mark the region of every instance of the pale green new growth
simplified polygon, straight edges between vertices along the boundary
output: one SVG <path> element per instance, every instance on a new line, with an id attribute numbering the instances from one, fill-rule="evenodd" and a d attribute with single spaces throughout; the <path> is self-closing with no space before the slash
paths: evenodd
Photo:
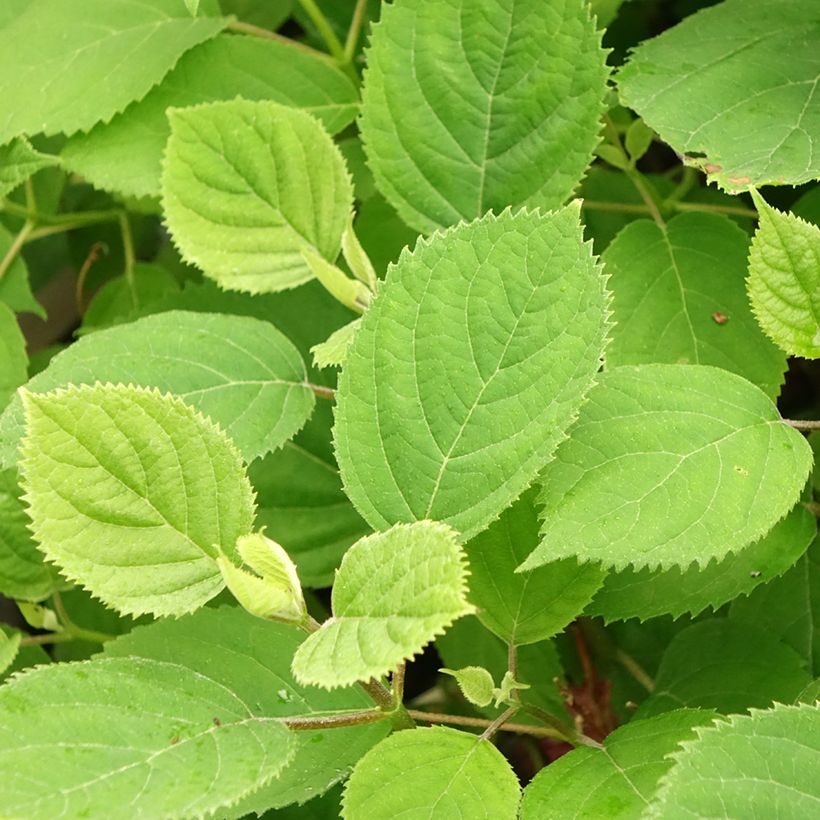
<path id="1" fill-rule="evenodd" d="M 156 314 L 86 336 L 55 357 L 44 371 L 30 380 L 25 388 L 35 394 L 70 384 L 92 384 L 96 382 L 128 382 L 174 394 L 210 417 L 233 439 L 247 461 L 283 446 L 304 424 L 314 409 L 315 397 L 307 382 L 307 371 L 298 349 L 271 324 L 250 317 L 175 311 Z M 20 397 L 15 397 L 0 418 L 0 465 L 9 466 L 15 463 L 18 443 L 23 434 L 23 412 Z"/>
<path id="2" fill-rule="evenodd" d="M 59 163 L 58 158 L 36 151 L 24 136 L 13 140 L 5 145 L 0 146 L 0 197 L 5 196 L 40 169 Z"/>
<path id="3" fill-rule="evenodd" d="M 172 131 L 166 148 L 162 181 L 164 215 L 174 240 L 185 260 L 196 265 L 223 288 L 256 293 L 273 292 L 293 287 L 313 277 L 301 254 L 304 249 L 332 262 L 337 257 L 352 205 L 352 185 L 342 157 L 324 127 L 308 113 L 267 101 L 252 102 L 239 99 L 168 111 Z"/>
<path id="4" fill-rule="evenodd" d="M 377 274 L 370 259 L 361 244 L 353 227 L 353 221 L 352 216 L 342 236 L 342 252 L 347 263 L 355 277 L 363 282 L 372 292 L 377 292 L 379 281 Z"/>
<path id="5" fill-rule="evenodd" d="M 710 723 L 716 715 L 710 711 L 682 709 L 649 719 L 630 722 L 608 735 L 602 748 L 577 748 L 542 769 L 524 791 L 520 820 L 542 820 L 549 818 L 597 820 L 601 818 L 620 818 L 624 820 L 640 817 L 655 793 L 659 780 L 673 766 L 669 756 L 685 740 L 694 737 L 695 727 Z"/>
<path id="6" fill-rule="evenodd" d="M 748 185 L 781 184 L 797 185 L 820 177 L 820 97 L 816 92 L 820 62 L 817 37 L 820 26 L 820 6 L 813 0 L 797 0 L 777 4 L 777 14 L 773 17 L 771 0 L 727 0 L 690 16 L 673 28 L 639 45 L 617 77 L 622 102 L 635 110 L 668 143 L 728 190 L 741 191 Z"/>
<path id="7" fill-rule="evenodd" d="M 426 233 L 511 206 L 558 207 L 567 199 L 583 175 L 598 141 L 599 123 L 608 72 L 600 37 L 583 0 L 520 0 L 514 3 L 477 3 L 460 0 L 444 4 L 413 0 L 399 0 L 383 8 L 380 22 L 374 27 L 363 89 L 362 139 L 379 188 L 407 223 Z"/>
<path id="8" fill-rule="evenodd" d="M 491 703 L 497 690 L 492 676 L 488 670 L 479 666 L 468 666 L 457 670 L 445 668 L 438 669 L 441 673 L 452 676 L 458 684 L 459 688 L 466 700 L 475 705 L 485 707 Z"/>
<path id="9" fill-rule="evenodd" d="M 89 662 L 41 667 L 0 688 L 0 767 L 16 776 L 0 778 L 0 805 L 8 816 L 50 820 L 58 815 L 131 819 L 135 816 L 173 818 L 201 817 L 229 804 L 275 777 L 294 755 L 296 739 L 279 720 L 262 713 L 228 687 L 177 664 L 134 658 L 107 658 Z"/>
<path id="10" fill-rule="evenodd" d="M 216 548 L 234 556 L 236 539 L 251 531 L 254 512 L 252 492 L 239 453 L 229 439 L 211 422 L 175 398 L 155 390 L 98 384 L 43 394 L 23 393 L 27 427 L 20 466 L 34 537 L 49 560 L 57 563 L 66 577 L 78 581 L 107 604 L 126 614 L 180 615 L 201 606 L 224 587 L 216 561 Z"/>
<path id="11" fill-rule="evenodd" d="M 4 409 L 15 390 L 26 381 L 28 360 L 26 352 L 26 343 L 16 319 L 14 312 L 0 301 L 0 409 Z"/>
<path id="12" fill-rule="evenodd" d="M 802 435 L 782 422 L 774 404 L 758 388 L 738 376 L 716 368 L 691 365 L 646 365 L 616 368 L 602 375 L 571 434 L 542 474 L 543 540 L 521 567 L 528 570 L 567 555 L 617 568 L 705 566 L 709 560 L 735 553 L 770 530 L 797 501 L 812 464 L 812 451 Z"/>
<path id="13" fill-rule="evenodd" d="M 333 333 L 326 341 L 312 347 L 311 351 L 315 366 L 321 368 L 334 366 L 342 367 L 346 361 L 348 352 L 360 323 L 361 319 L 356 319 Z"/>
<path id="14" fill-rule="evenodd" d="M 759 224 L 752 243 L 749 258 L 749 276 L 747 282 L 752 308 L 762 328 L 787 353 L 808 358 L 820 358 L 820 228 L 791 214 L 782 212 L 768 205 L 754 189 L 752 195 L 759 213 Z"/>
<path id="15" fill-rule="evenodd" d="M 482 530 L 526 488 L 563 438 L 598 370 L 607 328 L 607 296 L 600 268 L 582 237 L 575 206 L 553 213 L 507 212 L 462 225 L 418 243 L 413 252 L 404 251 L 363 318 L 340 377 L 335 432 L 337 458 L 348 496 L 376 530 L 400 521 L 443 520 L 459 530 L 466 540 Z"/>
<path id="16" fill-rule="evenodd" d="M 303 261 L 312 274 L 341 304 L 358 313 L 363 313 L 370 303 L 371 292 L 360 280 L 350 278 L 341 269 L 327 261 L 319 255 L 307 249 L 303 249 L 301 253 Z"/>
<path id="17" fill-rule="evenodd" d="M 0 675 L 2 675 L 14 661 L 19 650 L 21 638 L 21 633 L 15 632 L 9 636 L 6 632 L 0 629 Z"/>
<path id="18" fill-rule="evenodd" d="M 767 711 L 753 710 L 751 715 L 731 715 L 728 721 L 696 729 L 697 739 L 683 742 L 681 749 L 672 755 L 674 765 L 663 781 L 648 816 L 665 820 L 680 820 L 693 817 L 756 817 L 801 819 L 814 816 L 820 803 L 820 780 L 817 775 L 820 758 L 820 720 L 815 704 L 792 706 L 777 704 Z"/>
<path id="19" fill-rule="evenodd" d="M 191 18 L 181 0 L 39 0 L 27 7 L 0 29 L 0 97 L 3 101 L 3 112 L 0 116 L 0 144 L 23 133 L 69 133 L 89 128 L 99 121 L 106 121 L 133 101 L 141 98 L 170 70 L 185 51 L 217 34 L 227 23 L 227 19 L 216 17 Z"/>
<path id="20" fill-rule="evenodd" d="M 303 683 L 332 688 L 385 675 L 422 650 L 426 644 L 458 618 L 474 610 L 466 600 L 466 563 L 454 531 L 444 524 L 422 521 L 411 525 L 398 525 L 387 531 L 362 538 L 348 550 L 336 575 L 332 593 L 333 616 L 305 641 L 294 656 L 293 669 L 296 678 Z"/>
<path id="21" fill-rule="evenodd" d="M 345 788 L 342 815 L 345 820 L 393 820 L 398 816 L 411 820 L 443 820 L 451 818 L 468 818 L 472 820 L 516 820 L 520 794 L 518 781 L 509 764 L 492 743 L 467 733 L 444 727 L 432 727 L 397 733 L 379 744 L 359 761 Z"/>

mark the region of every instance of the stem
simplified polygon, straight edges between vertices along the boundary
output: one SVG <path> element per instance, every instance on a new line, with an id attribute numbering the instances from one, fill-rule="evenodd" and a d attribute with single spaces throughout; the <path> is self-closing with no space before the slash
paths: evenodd
<path id="1" fill-rule="evenodd" d="M 619 648 L 617 648 L 614 655 L 615 659 L 630 673 L 635 680 L 649 692 L 654 691 L 654 681 L 638 663 L 630 655 Z"/>
<path id="2" fill-rule="evenodd" d="M 27 220 L 16 236 L 0 264 L 0 281 L 13 263 L 34 228 L 35 222 Z"/>
<path id="3" fill-rule="evenodd" d="M 93 265 L 98 259 L 101 253 L 108 254 L 108 248 L 103 242 L 95 242 L 91 247 L 78 273 L 75 289 L 75 303 L 78 314 L 83 317 L 85 311 L 85 307 L 83 303 L 83 293 L 86 280 L 88 273 Z"/>
<path id="4" fill-rule="evenodd" d="M 784 423 L 800 431 L 807 431 L 820 430 L 820 420 L 801 420 L 783 419 Z"/>
<path id="5" fill-rule="evenodd" d="M 508 670 L 510 675 L 514 681 L 517 681 L 517 648 L 515 643 L 512 640 L 508 642 Z M 520 691 L 513 687 L 511 694 L 511 698 L 520 704 L 521 698 Z"/>
<path id="6" fill-rule="evenodd" d="M 336 391 L 332 388 L 314 384 L 306 381 L 306 386 L 312 390 L 316 396 L 331 401 L 335 400 Z"/>
<path id="7" fill-rule="evenodd" d="M 30 216 L 36 215 L 37 207 L 36 199 L 31 176 L 25 180 L 25 188 L 26 208 Z"/>
<path id="8" fill-rule="evenodd" d="M 329 55 L 315 49 L 305 44 L 266 29 L 245 22 L 234 20 L 227 25 L 227 30 L 235 32 L 239 34 L 248 35 L 271 40 L 296 48 L 324 60 L 330 60 Z"/>
<path id="9" fill-rule="evenodd" d="M 362 24 L 367 3 L 367 0 L 357 0 L 353 15 L 344 46 L 344 61 L 348 64 L 352 63 Z"/>
<path id="10" fill-rule="evenodd" d="M 116 637 L 115 635 L 100 632 L 83 628 L 75 624 L 70 617 L 66 609 L 60 593 L 55 591 L 52 596 L 55 611 L 59 618 L 64 628 L 64 633 L 57 633 L 60 634 L 69 633 L 73 639 L 84 640 L 100 643 L 103 643 Z"/>
<path id="11" fill-rule="evenodd" d="M 562 740 L 575 746 L 580 745 L 584 745 L 597 747 L 600 745 L 595 741 L 582 734 L 574 728 L 570 728 L 552 715 L 540 708 L 526 703 L 523 707 L 526 712 L 550 727 L 554 733 L 554 736 Z"/>
<path id="12" fill-rule="evenodd" d="M 288 717 L 282 721 L 289 729 L 299 731 L 316 730 L 326 728 L 336 728 L 376 722 L 386 719 L 388 717 L 382 710 L 361 710 L 348 713 L 323 716 L 297 717 Z"/>
<path id="13" fill-rule="evenodd" d="M 753 209 L 740 206 L 727 206 L 704 203 L 675 202 L 671 204 L 674 210 L 683 212 L 696 211 L 702 211 L 741 216 L 757 219 L 759 214 Z"/>
<path id="14" fill-rule="evenodd" d="M 649 211 L 645 205 L 637 204 L 591 200 L 584 199 L 580 202 L 583 209 L 594 210 L 630 213 L 648 215 Z"/>
<path id="15" fill-rule="evenodd" d="M 492 721 L 482 733 L 480 737 L 481 740 L 489 740 L 509 719 L 515 715 L 520 707 L 516 705 L 510 707 L 503 712 L 496 719 Z"/>
<path id="16" fill-rule="evenodd" d="M 391 685 L 394 701 L 394 702 L 398 704 L 402 703 L 404 690 L 406 665 L 402 663 L 393 674 L 391 680 Z"/>
<path id="17" fill-rule="evenodd" d="M 664 205 L 671 206 L 681 200 L 691 189 L 695 183 L 697 178 L 697 172 L 690 166 L 683 166 L 683 171 L 680 181 L 676 187 L 664 202 Z"/>
<path id="18" fill-rule="evenodd" d="M 408 714 L 413 719 L 429 723 L 438 723 L 472 727 L 485 729 L 492 725 L 493 721 L 479 718 L 409 709 Z M 500 727 L 501 730 L 529 736 L 565 740 L 566 738 L 550 728 L 526 724 L 509 722 Z"/>
<path id="19" fill-rule="evenodd" d="M 137 301 L 133 269 L 134 271 L 135 257 L 133 237 L 127 214 L 124 210 L 119 213 L 119 221 L 123 246 L 125 267 L 124 265 L 124 277 L 128 285 L 132 295 L 132 301 L 135 307 L 137 307 Z"/>
<path id="20" fill-rule="evenodd" d="M 346 60 L 345 50 L 325 16 L 314 0 L 299 0 L 300 4 L 318 30 L 333 57 L 341 64 L 344 65 Z"/>

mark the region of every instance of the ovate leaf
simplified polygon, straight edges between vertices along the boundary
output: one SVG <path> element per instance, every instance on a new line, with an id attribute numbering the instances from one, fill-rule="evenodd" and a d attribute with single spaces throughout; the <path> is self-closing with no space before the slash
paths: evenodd
<path id="1" fill-rule="evenodd" d="M 569 208 L 551 214 L 506 211 L 419 241 L 413 253 L 404 252 L 362 320 L 340 378 L 335 433 L 337 455 L 347 494 L 374 529 L 427 518 L 448 522 L 468 539 L 483 529 L 527 487 L 563 437 L 599 367 L 607 325 L 607 297 L 600 269 L 581 236 L 577 210 Z"/>
<path id="2" fill-rule="evenodd" d="M 475 820 L 515 820 L 520 794 L 518 781 L 509 764 L 491 742 L 465 732 L 443 727 L 432 727 L 398 733 L 383 741 L 360 760 L 345 788 L 342 815 L 345 820 L 391 820 L 400 815 L 407 820 L 442 820 L 459 817 Z"/>
<path id="3" fill-rule="evenodd" d="M 468 666 L 457 670 L 445 668 L 439 669 L 441 673 L 449 675 L 455 678 L 462 693 L 469 702 L 480 707 L 485 707 L 490 704 L 496 691 L 493 677 L 487 669 L 477 666 Z"/>
<path id="4" fill-rule="evenodd" d="M 27 390 L 37 394 L 70 384 L 92 384 L 97 381 L 126 382 L 170 392 L 209 416 L 234 440 L 247 461 L 281 446 L 301 428 L 314 407 L 314 396 L 306 381 L 306 367 L 296 348 L 271 324 L 247 317 L 175 311 L 147 317 L 86 336 L 52 359 L 47 368 L 28 382 Z M 23 429 L 22 401 L 16 396 L 0 420 L 0 461 L 13 465 Z"/>
<path id="5" fill-rule="evenodd" d="M 363 93 L 362 136 L 380 190 L 408 224 L 425 233 L 513 205 L 554 208 L 563 204 L 580 180 L 596 146 L 608 72 L 599 34 L 583 0 L 526 0 L 514 3 L 473 3 L 462 0 L 444 5 L 415 0 L 399 0 L 383 7 L 381 21 L 373 29 Z"/>
<path id="6" fill-rule="evenodd" d="M 13 140 L 5 145 L 0 146 L 0 196 L 5 196 L 40 169 L 56 164 L 59 160 L 55 157 L 40 152 L 34 149 L 26 139 L 22 137 Z"/>
<path id="7" fill-rule="evenodd" d="M 799 818 L 813 816 L 820 801 L 820 784 L 816 775 L 820 751 L 820 721 L 816 705 L 789 706 L 778 704 L 768 711 L 753 710 L 751 715 L 732 715 L 727 721 L 696 729 L 697 739 L 683 742 L 681 749 L 672 755 L 674 766 L 664 778 L 656 800 L 647 816 L 672 820 L 691 817 L 768 817 Z"/>
<path id="8" fill-rule="evenodd" d="M 782 518 L 798 499 L 811 466 L 811 449 L 801 434 L 783 423 L 772 401 L 756 387 L 740 377 L 718 368 L 688 365 L 647 365 L 617 368 L 602 375 L 571 434 L 542 475 L 544 514 L 543 541 L 522 566 L 526 570 L 563 556 L 599 561 L 610 567 L 686 567 L 695 561 L 703 568 L 711 558 L 721 558 L 760 538 Z"/>
<path id="9" fill-rule="evenodd" d="M 358 109 L 358 95 L 350 79 L 330 62 L 283 43 L 255 38 L 220 35 L 188 51 L 165 79 L 144 98 L 106 124 L 99 124 L 87 134 L 74 134 L 64 147 L 61 156 L 65 166 L 98 186 L 132 196 L 159 196 L 161 191 L 161 163 L 163 151 L 171 129 L 166 114 L 167 109 L 241 97 L 248 100 L 269 100 L 304 110 L 316 116 L 331 133 L 337 133 L 353 119 Z"/>
<path id="10" fill-rule="evenodd" d="M 47 819 L 63 813 L 69 816 L 134 817 L 135 800 L 142 815 L 160 817 L 183 817 L 206 814 L 227 805 L 276 776 L 293 756 L 296 742 L 291 732 L 277 719 L 266 714 L 220 682 L 177 664 L 134 658 L 111 658 L 41 667 L 0 687 L 0 761 L 5 771 L 15 775 L 0 779 L 0 803 L 9 815 Z"/>
<path id="11" fill-rule="evenodd" d="M 748 235 L 722 215 L 707 213 L 684 213 L 672 219 L 664 230 L 651 220 L 637 220 L 621 231 L 603 255 L 613 295 L 613 314 L 616 321 L 606 359 L 609 367 L 653 362 L 715 365 L 744 376 L 773 398 L 778 395 L 786 364 L 785 355 L 762 333 L 750 309 L 744 283 L 749 243 Z"/>
<path id="12" fill-rule="evenodd" d="M 797 185 L 820 176 L 820 152 L 817 145 L 820 122 L 820 99 L 815 93 L 820 57 L 815 46 L 820 26 L 820 10 L 814 0 L 799 0 L 780 6 L 776 21 L 771 18 L 772 5 L 764 0 L 728 0 L 713 7 L 699 11 L 665 33 L 638 46 L 618 76 L 621 101 L 634 110 L 678 152 L 687 156 L 727 190 L 744 190 L 746 185 L 781 184 Z M 779 65 L 779 71 L 767 71 L 766 66 Z"/>
<path id="13" fill-rule="evenodd" d="M 452 530 L 444 524 L 424 521 L 411 525 L 397 525 L 388 531 L 361 538 L 346 554 L 336 575 L 332 593 L 333 617 L 326 622 L 301 645 L 294 658 L 293 671 L 299 682 L 331 688 L 368 680 L 386 674 L 414 655 L 458 618 L 472 611 L 465 598 L 467 573 L 463 553 Z"/>
<path id="14" fill-rule="evenodd" d="M 760 219 L 750 250 L 748 288 L 752 307 L 762 328 L 786 353 L 812 358 L 820 358 L 820 228 L 791 214 L 781 212 L 769 206 L 757 193 L 752 192 Z"/>
<path id="15" fill-rule="evenodd" d="M 0 301 L 0 409 L 4 409 L 11 396 L 18 387 L 26 381 L 27 375 L 28 358 L 26 352 L 26 343 L 16 319 L 15 313 Z"/>
<path id="16" fill-rule="evenodd" d="M 254 511 L 252 494 L 238 450 L 216 426 L 177 399 L 148 389 L 98 384 L 44 394 L 24 393 L 27 432 L 20 464 L 35 539 L 49 560 L 56 562 L 68 578 L 78 581 L 106 603 L 126 614 L 180 615 L 201 606 L 224 586 L 216 561 L 216 547 L 233 556 L 237 537 L 250 532 Z"/>
<path id="17" fill-rule="evenodd" d="M 170 70 L 185 51 L 219 32 L 228 21 L 218 17 L 191 17 L 180 0 L 77 0 L 45 0 L 29 6 L 0 30 L 0 96 L 4 101 L 4 114 L 0 120 L 0 144 L 22 133 L 72 133 L 109 119 L 132 101 L 139 99 Z"/>
<path id="18" fill-rule="evenodd" d="M 600 749 L 580 747 L 564 755 L 540 771 L 524 791 L 520 820 L 542 820 L 546 818 L 638 818 L 652 798 L 661 778 L 673 766 L 668 756 L 679 747 L 681 741 L 693 738 L 695 727 L 710 723 L 715 715 L 710 711 L 681 709 L 646 720 L 635 721 L 619 728 L 609 735 Z"/>
<path id="19" fill-rule="evenodd" d="M 306 249 L 331 262 L 337 257 L 352 205 L 352 185 L 341 155 L 322 125 L 308 113 L 274 103 L 234 100 L 169 111 L 171 134 L 166 149 L 162 182 L 164 212 L 174 241 L 186 261 L 196 265 L 224 288 L 259 293 L 289 289 L 313 276 L 301 254 Z"/>

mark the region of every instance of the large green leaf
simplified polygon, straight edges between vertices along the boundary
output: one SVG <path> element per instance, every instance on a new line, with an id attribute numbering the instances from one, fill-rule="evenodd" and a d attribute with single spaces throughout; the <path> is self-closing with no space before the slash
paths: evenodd
<path id="1" fill-rule="evenodd" d="M 40 169 L 58 163 L 57 157 L 44 154 L 34 149 L 26 138 L 17 138 L 4 145 L 0 146 L 0 196 L 5 196 Z"/>
<path id="2" fill-rule="evenodd" d="M 640 719 L 686 706 L 713 709 L 723 713 L 741 712 L 752 707 L 766 708 L 774 701 L 792 702 L 812 678 L 803 668 L 802 660 L 797 653 L 760 629 L 725 618 L 713 618 L 693 625 L 678 633 L 668 646 L 661 660 L 651 696 L 639 707 L 634 718 Z"/>
<path id="3" fill-rule="evenodd" d="M 535 505 L 536 488 L 531 488 L 484 531 L 469 542 L 465 547 L 470 566 L 470 599 L 476 605 L 480 621 L 498 636 L 517 645 L 539 642 L 559 632 L 583 610 L 604 580 L 607 573 L 594 564 L 580 564 L 572 558 L 555 561 L 528 573 L 516 573 L 515 569 L 538 544 L 540 523 Z"/>
<path id="4" fill-rule="evenodd" d="M 820 57 L 816 44 L 820 31 L 820 8 L 814 0 L 799 0 L 778 5 L 775 19 L 769 0 L 727 0 L 714 7 L 699 11 L 672 29 L 638 46 L 618 76 L 621 99 L 678 152 L 687 156 L 727 190 L 744 190 L 746 185 L 781 184 L 797 185 L 820 176 L 820 151 L 817 144 L 820 131 L 820 98 L 815 94 Z"/>
<path id="5" fill-rule="evenodd" d="M 16 319 L 14 312 L 0 301 L 0 409 L 4 409 L 15 390 L 26 381 L 27 375 L 28 358 L 26 354 L 26 343 Z"/>
<path id="6" fill-rule="evenodd" d="M 607 296 L 598 264 L 582 239 L 576 208 L 546 214 L 505 211 L 420 241 L 412 253 L 404 251 L 357 331 L 340 378 L 335 433 L 337 456 L 347 493 L 367 521 L 377 530 L 396 522 L 430 518 L 450 523 L 468 539 L 483 529 L 527 487 L 564 436 L 599 367 L 607 326 Z"/>
<path id="7" fill-rule="evenodd" d="M 239 453 L 229 439 L 210 421 L 175 398 L 154 390 L 97 384 L 42 394 L 24 394 L 27 429 L 20 463 L 34 536 L 46 556 L 60 566 L 64 575 L 79 582 L 106 603 L 126 614 L 180 615 L 202 605 L 221 590 L 224 584 L 216 563 L 216 546 L 234 556 L 236 538 L 251 530 L 254 509 L 251 489 Z"/>
<path id="8" fill-rule="evenodd" d="M 748 287 L 752 308 L 763 329 L 782 349 L 791 354 L 812 358 L 820 358 L 820 228 L 791 214 L 781 212 L 769 206 L 757 193 L 753 192 L 760 219 L 750 250 Z"/>
<path id="9" fill-rule="evenodd" d="M 89 128 L 99 121 L 106 121 L 134 100 L 140 99 L 170 70 L 185 51 L 219 32 L 228 20 L 216 17 L 191 17 L 180 0 L 40 0 L 31 4 L 0 30 L 0 97 L 4 102 L 4 113 L 0 120 L 0 144 L 20 134 L 71 132 Z"/>
<path id="10" fill-rule="evenodd" d="M 664 229 L 651 220 L 637 220 L 621 231 L 603 255 L 613 295 L 614 326 L 606 360 L 609 367 L 654 362 L 714 365 L 735 372 L 753 382 L 773 398 L 779 393 L 787 357 L 762 333 L 750 309 L 744 283 L 749 243 L 748 235 L 724 216 L 710 213 L 684 213 L 672 219 Z"/>
<path id="11" fill-rule="evenodd" d="M 702 569 L 695 564 L 686 568 L 674 567 L 659 571 L 628 568 L 609 574 L 585 613 L 603 616 L 608 622 L 636 617 L 644 620 L 668 613 L 676 618 L 687 613 L 695 615 L 710 607 L 716 609 L 740 595 L 748 594 L 757 587 L 782 575 L 800 559 L 816 533 L 816 520 L 801 502 L 761 539 L 722 560 L 713 559 Z"/>
<path id="12" fill-rule="evenodd" d="M 98 124 L 90 133 L 73 135 L 60 154 L 67 168 L 82 175 L 96 186 L 135 196 L 160 196 L 161 158 L 171 130 L 165 111 L 171 107 L 183 107 L 241 96 L 249 100 L 268 100 L 302 109 L 316 116 L 332 134 L 340 130 L 353 119 L 358 109 L 358 93 L 351 81 L 330 62 L 281 42 L 245 37 L 221 35 L 188 51 L 169 75 L 141 101 L 132 105 L 108 124 Z"/>
<path id="13" fill-rule="evenodd" d="M 820 798 L 820 779 L 816 776 L 820 759 L 820 718 L 816 705 L 789 706 L 779 704 L 767 711 L 754 710 L 751 715 L 732 715 L 727 721 L 696 729 L 697 739 L 682 743 L 682 749 L 673 754 L 674 766 L 665 777 L 648 816 L 670 820 L 695 817 L 780 818 L 797 820 L 815 816 Z"/>
<path id="14" fill-rule="evenodd" d="M 309 716 L 349 709 L 366 709 L 373 704 L 359 687 L 328 692 L 314 687 L 301 687 L 293 678 L 290 667 L 293 654 L 305 635 L 295 627 L 264 621 L 234 607 L 206 608 L 178 620 L 166 619 L 144 627 L 105 645 L 105 655 L 125 658 L 133 656 L 177 664 L 209 679 L 231 691 L 267 717 Z M 276 779 L 241 802 L 232 812 L 232 817 L 279 807 L 296 801 L 303 802 L 324 791 L 346 774 L 358 759 L 388 732 L 389 722 L 294 734 L 295 755 L 285 771 Z"/>
<path id="15" fill-rule="evenodd" d="M 321 124 L 307 112 L 266 101 L 232 100 L 169 111 L 171 131 L 165 154 L 162 182 L 164 212 L 171 234 L 185 261 L 195 264 L 224 288 L 259 293 L 288 289 L 313 277 L 301 253 L 309 250 L 332 262 L 337 257 L 352 205 L 352 184 L 342 156 Z"/>
<path id="16" fill-rule="evenodd" d="M 331 688 L 380 677 L 410 658 L 457 619 L 474 609 L 465 601 L 467 572 L 463 553 L 452 530 L 444 524 L 424 521 L 409 525 L 398 525 L 384 533 L 377 533 L 361 539 L 348 550 L 336 575 L 332 593 L 333 617 L 327 621 L 302 644 L 294 657 L 293 672 L 300 682 Z"/>
<path id="17" fill-rule="evenodd" d="M 812 464 L 811 449 L 801 434 L 783 423 L 773 403 L 759 389 L 738 376 L 716 368 L 694 365 L 644 365 L 617 368 L 602 375 L 571 434 L 542 475 L 544 514 L 543 541 L 522 566 L 528 570 L 565 555 L 598 561 L 612 567 L 686 567 L 695 561 L 703 568 L 709 560 L 736 552 L 767 533 L 797 501 Z"/>
<path id="18" fill-rule="evenodd" d="M 399 816 L 407 820 L 448 820 L 455 817 L 473 820 L 514 820 L 517 816 L 520 793 L 518 781 L 509 764 L 491 742 L 465 732 L 443 727 L 432 727 L 397 733 L 379 744 L 360 760 L 345 788 L 342 815 L 345 820 L 391 820 Z"/>
<path id="19" fill-rule="evenodd" d="M 265 714 L 254 699 L 244 698 L 221 682 L 179 664 L 132 658 L 112 658 L 41 667 L 0 687 L 0 762 L 7 776 L 0 778 L 0 802 L 9 816 L 48 820 L 58 815 L 114 818 L 203 816 L 229 804 L 275 777 L 291 758 L 296 745 L 294 737 L 278 719 Z"/>
<path id="20" fill-rule="evenodd" d="M 600 749 L 582 747 L 571 751 L 541 770 L 524 791 L 520 820 L 542 820 L 546 818 L 587 818 L 593 820 L 604 818 L 621 818 L 629 820 L 640 816 L 653 797 L 660 779 L 673 766 L 668 756 L 679 747 L 681 741 L 693 738 L 695 727 L 711 722 L 715 715 L 709 711 L 681 709 L 645 720 L 635 721 L 621 727 L 608 736 Z"/>
<path id="21" fill-rule="evenodd" d="M 412 0 L 398 0 L 384 7 L 380 23 L 374 26 L 363 90 L 362 137 L 379 188 L 407 223 L 425 233 L 511 206 L 560 207 L 579 182 L 598 142 L 599 122 L 608 73 L 600 39 L 586 3 L 581 0 L 455 1 L 444 4 Z"/>
<path id="22" fill-rule="evenodd" d="M 54 357 L 48 367 L 26 385 L 31 393 L 41 393 L 69 384 L 92 384 L 98 381 L 131 383 L 172 393 L 209 416 L 233 439 L 247 461 L 281 446 L 300 429 L 314 408 L 314 394 L 307 384 L 306 367 L 296 348 L 272 325 L 252 318 L 176 311 L 154 315 L 89 335 Z M 23 407 L 18 395 L 0 418 L 0 461 L 7 465 L 14 463 L 18 443 L 23 433 Z"/>

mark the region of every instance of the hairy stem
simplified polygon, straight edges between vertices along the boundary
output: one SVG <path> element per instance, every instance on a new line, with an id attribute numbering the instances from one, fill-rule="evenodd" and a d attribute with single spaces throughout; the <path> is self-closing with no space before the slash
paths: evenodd
<path id="1" fill-rule="evenodd" d="M 796 429 L 802 431 L 809 431 L 820 430 L 820 420 L 803 420 L 783 419 L 783 422 Z"/>
<path id="2" fill-rule="evenodd" d="M 481 734 L 480 739 L 485 740 L 492 738 L 495 733 L 516 714 L 520 707 L 518 705 L 511 706 L 500 714 L 496 719 L 491 722 Z"/>
<path id="3" fill-rule="evenodd" d="M 493 721 L 465 716 L 409 709 L 408 714 L 415 720 L 436 724 L 445 724 L 461 726 L 466 726 L 485 729 L 492 725 Z M 499 726 L 500 730 L 536 737 L 564 740 L 564 737 L 551 728 L 510 722 L 506 722 L 503 726 Z"/>
<path id="4" fill-rule="evenodd" d="M 335 400 L 336 393 L 335 389 L 328 387 L 307 382 L 306 381 L 306 386 L 310 388 L 316 396 L 331 401 Z"/>
<path id="5" fill-rule="evenodd" d="M 344 727 L 381 721 L 389 717 L 384 711 L 377 709 L 362 710 L 346 713 L 322 716 L 294 717 L 285 718 L 282 722 L 291 730 L 304 731 Z"/>

